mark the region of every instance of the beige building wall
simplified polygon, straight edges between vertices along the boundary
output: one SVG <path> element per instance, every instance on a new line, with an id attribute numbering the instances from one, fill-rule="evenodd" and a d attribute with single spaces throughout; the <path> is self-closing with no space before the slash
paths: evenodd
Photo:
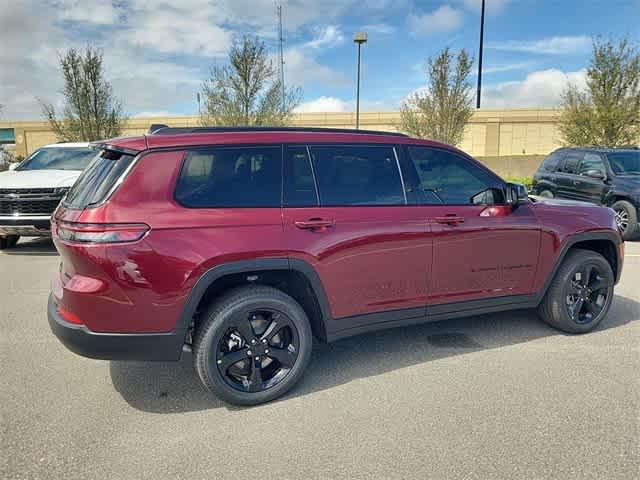
<path id="1" fill-rule="evenodd" d="M 556 123 L 559 111 L 551 109 L 518 109 L 514 110 L 477 110 L 466 127 L 463 141 L 459 147 L 473 156 L 485 159 L 490 166 L 504 175 L 526 176 L 534 171 L 538 161 L 537 156 L 545 155 L 559 146 Z M 5 121 L 0 123 L 0 128 L 14 128 L 16 140 L 16 155 L 27 155 L 43 145 L 58 141 L 46 121 L 13 122 Z M 355 114 L 350 112 L 341 113 L 303 113 L 294 115 L 292 126 L 310 127 L 355 128 Z M 171 116 L 173 117 L 133 118 L 129 120 L 125 135 L 137 135 L 145 133 L 153 122 L 176 127 L 198 126 L 198 116 Z M 388 131 L 397 131 L 400 120 L 399 112 L 395 111 L 385 112 L 362 112 L 360 118 L 361 129 Z M 520 156 L 523 162 L 517 161 Z"/>

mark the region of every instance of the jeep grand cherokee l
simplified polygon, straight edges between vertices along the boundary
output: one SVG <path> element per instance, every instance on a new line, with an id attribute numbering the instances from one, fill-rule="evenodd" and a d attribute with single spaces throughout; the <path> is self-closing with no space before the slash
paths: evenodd
<path id="1" fill-rule="evenodd" d="M 21 235 L 36 236 L 50 236 L 51 215 L 63 197 L 90 161 L 98 153 L 87 143 L 60 143 L 41 147 L 10 171 L 0 173 L 0 250 L 15 247 Z"/>
<path id="2" fill-rule="evenodd" d="M 533 179 L 533 192 L 547 198 L 557 197 L 590 202 L 611 207 L 615 211 L 617 224 L 625 240 L 633 240 L 640 236 L 639 214 L 640 210 L 640 148 L 603 148 L 589 147 L 587 148 L 561 148 L 551 153 L 541 164 Z"/>
<path id="3" fill-rule="evenodd" d="M 580 333 L 592 330 L 606 317 L 622 267 L 623 247 L 612 209 L 563 201 L 527 199 L 524 189 L 506 182 L 469 156 L 450 146 L 388 133 L 305 129 L 160 129 L 150 135 L 115 139 L 100 146 L 102 153 L 91 163 L 55 213 L 51 228 L 62 262 L 53 282 L 47 311 L 52 332 L 72 351 L 92 358 L 128 360 L 178 360 L 184 350 L 192 350 L 195 369 L 205 386 L 227 402 L 246 405 L 264 402 L 282 395 L 299 380 L 310 359 L 313 336 L 325 342 L 378 329 L 514 309 L 537 308 L 543 320 L 565 332 Z"/>

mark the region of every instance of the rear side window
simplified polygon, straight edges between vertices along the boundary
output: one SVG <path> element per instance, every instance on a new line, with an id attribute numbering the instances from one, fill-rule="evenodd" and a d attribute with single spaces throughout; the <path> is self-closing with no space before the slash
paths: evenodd
<path id="1" fill-rule="evenodd" d="M 404 191 L 398 166 L 393 147 L 387 146 L 314 146 L 310 148 L 313 158 L 321 205 L 326 206 L 369 205 L 400 205 L 405 204 Z"/>
<path id="2" fill-rule="evenodd" d="M 228 207 L 281 207 L 281 183 L 282 155 L 280 146 L 247 146 L 245 147 L 224 147 L 187 151 L 175 192 L 175 198 L 181 204 L 188 207 L 205 208 Z"/>
<path id="3" fill-rule="evenodd" d="M 584 155 L 580 152 L 569 152 L 566 156 L 561 170 L 562 172 L 572 174 L 578 174 L 578 166 Z"/>
<path id="4" fill-rule="evenodd" d="M 92 161 L 78 179 L 65 198 L 64 205 L 70 208 L 75 208 L 80 209 L 101 203 L 106 199 L 120 178 L 131 164 L 134 157 L 130 155 L 108 150 L 103 150 L 101 154 Z"/>
<path id="5" fill-rule="evenodd" d="M 299 147 L 292 146 L 285 147 L 284 158 L 284 176 L 283 205 L 291 207 L 318 206 L 318 199 L 314 177 L 308 152 L 306 146 Z"/>
<path id="6" fill-rule="evenodd" d="M 561 160 L 563 156 L 563 152 L 553 152 L 547 156 L 541 165 L 541 170 L 546 171 L 552 172 L 556 171 Z"/>

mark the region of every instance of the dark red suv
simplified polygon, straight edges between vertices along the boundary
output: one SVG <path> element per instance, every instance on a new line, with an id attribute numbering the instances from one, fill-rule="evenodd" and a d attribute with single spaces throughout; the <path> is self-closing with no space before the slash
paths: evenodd
<path id="1" fill-rule="evenodd" d="M 72 351 L 93 358 L 127 360 L 178 360 L 182 352 L 192 350 L 195 368 L 205 386 L 229 403 L 256 404 L 281 396 L 299 380 L 309 360 L 314 336 L 324 342 L 378 329 L 514 309 L 537 308 L 543 320 L 564 331 L 579 333 L 591 330 L 607 315 L 622 268 L 623 247 L 612 209 L 558 200 L 528 198 L 522 188 L 509 184 L 463 152 L 449 146 L 390 133 L 310 129 L 159 129 L 150 135 L 112 140 L 95 146 L 103 150 L 82 175 L 53 216 L 52 230 L 62 263 L 53 283 L 48 309 L 49 323 L 56 336 Z"/>

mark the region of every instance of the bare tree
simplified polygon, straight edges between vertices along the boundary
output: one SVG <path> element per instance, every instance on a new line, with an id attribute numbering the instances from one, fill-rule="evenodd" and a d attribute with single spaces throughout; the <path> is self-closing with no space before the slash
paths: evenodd
<path id="1" fill-rule="evenodd" d="M 564 91 L 562 97 L 562 112 L 559 123 L 559 130 L 563 143 L 569 146 L 588 145 L 614 146 L 629 145 L 640 141 L 640 55 L 635 47 L 631 45 L 626 38 L 619 42 L 594 40 L 592 58 L 586 74 L 586 90 L 572 84 Z"/>
<path id="2" fill-rule="evenodd" d="M 127 119 L 123 115 L 121 102 L 114 97 L 110 83 L 104 78 L 103 65 L 103 55 L 102 51 L 89 46 L 82 52 L 72 48 L 59 58 L 64 80 L 64 87 L 61 92 L 65 101 L 62 119 L 58 118 L 53 104 L 39 100 L 44 115 L 47 119 L 59 140 L 64 141 L 91 141 L 119 136 L 122 132 Z"/>
<path id="3" fill-rule="evenodd" d="M 428 59 L 428 70 L 429 83 L 424 91 L 414 93 L 402 103 L 400 112 L 401 118 L 401 129 L 418 138 L 428 138 L 454 145 L 461 143 L 464 133 L 464 128 L 473 113 L 471 87 L 468 79 L 474 60 L 462 49 L 456 56 L 446 47 L 437 57 Z"/>
<path id="4" fill-rule="evenodd" d="M 245 36 L 241 41 L 234 43 L 229 54 L 229 65 L 213 68 L 209 79 L 205 80 L 202 85 L 202 94 L 204 98 L 204 109 L 201 115 L 201 123 L 205 126 L 275 126 L 286 125 L 290 120 L 293 109 L 300 103 L 302 96 L 301 89 L 287 89 L 283 99 L 282 87 L 276 71 L 268 57 L 264 43 L 257 38 Z"/>

